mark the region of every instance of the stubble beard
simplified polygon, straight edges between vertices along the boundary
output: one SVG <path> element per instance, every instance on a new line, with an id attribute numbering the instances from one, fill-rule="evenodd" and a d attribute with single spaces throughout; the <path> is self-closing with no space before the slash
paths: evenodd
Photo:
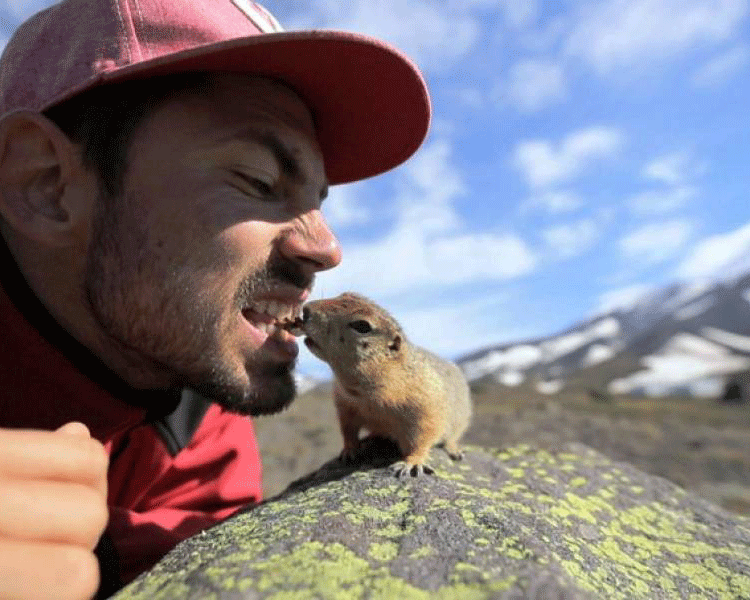
<path id="1" fill-rule="evenodd" d="M 201 273 L 182 265 L 172 265 L 167 274 L 152 270 L 153 258 L 148 255 L 147 235 L 138 228 L 137 219 L 124 223 L 122 209 L 113 202 L 105 202 L 97 217 L 88 254 L 84 294 L 94 316 L 106 336 L 146 370 L 152 369 L 170 373 L 171 388 L 188 387 L 230 411 L 245 415 L 259 415 L 279 412 L 290 404 L 296 394 L 296 383 L 293 375 L 295 360 L 285 363 L 271 362 L 259 348 L 244 361 L 243 368 L 238 368 L 221 350 L 221 306 L 200 294 L 194 282 L 205 281 Z M 232 310 L 239 311 L 254 298 L 280 283 L 295 285 L 303 289 L 311 285 L 311 281 L 294 262 L 279 258 L 269 260 L 264 267 L 247 275 L 236 292 L 232 302 Z"/>

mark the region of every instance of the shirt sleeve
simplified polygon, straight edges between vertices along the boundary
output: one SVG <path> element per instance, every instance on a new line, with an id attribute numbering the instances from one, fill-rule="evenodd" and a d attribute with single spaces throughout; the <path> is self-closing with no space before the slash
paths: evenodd
<path id="1" fill-rule="evenodd" d="M 106 444 L 110 454 L 108 502 L 110 517 L 106 532 L 116 555 L 118 584 L 124 585 L 152 566 L 179 542 L 223 520 L 244 506 L 260 502 L 262 495 L 262 480 L 261 465 L 252 424 L 249 418 L 227 412 L 212 404 L 203 417 L 189 444 L 174 455 L 152 425 L 144 424 L 133 429 Z"/>

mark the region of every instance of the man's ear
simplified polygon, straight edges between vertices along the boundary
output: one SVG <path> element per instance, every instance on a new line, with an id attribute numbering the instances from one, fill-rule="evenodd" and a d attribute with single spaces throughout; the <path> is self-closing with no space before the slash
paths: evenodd
<path id="1" fill-rule="evenodd" d="M 0 214 L 17 233 L 48 246 L 61 247 L 70 245 L 79 239 L 81 227 L 88 218 L 93 200 L 78 149 L 56 125 L 42 114 L 30 111 L 15 111 L 0 120 Z"/>

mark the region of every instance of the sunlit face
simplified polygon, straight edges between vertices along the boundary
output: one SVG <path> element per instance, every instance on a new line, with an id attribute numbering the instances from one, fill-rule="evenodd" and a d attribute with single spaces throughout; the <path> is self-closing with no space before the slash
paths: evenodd
<path id="1" fill-rule="evenodd" d="M 203 95 L 182 95 L 162 103 L 137 127 L 129 151 L 123 192 L 113 208 L 99 211 L 88 261 L 86 289 L 95 318 L 112 341 L 143 362 L 143 368 L 169 373 L 173 382 L 189 386 L 233 410 L 252 415 L 278 411 L 291 401 L 295 392 L 292 371 L 298 348 L 293 337 L 275 324 L 295 315 L 309 294 L 315 272 L 335 266 L 340 260 L 340 248 L 319 211 L 326 189 L 324 167 L 311 116 L 305 104 L 289 88 L 269 80 L 228 74 L 217 76 L 215 89 Z"/>

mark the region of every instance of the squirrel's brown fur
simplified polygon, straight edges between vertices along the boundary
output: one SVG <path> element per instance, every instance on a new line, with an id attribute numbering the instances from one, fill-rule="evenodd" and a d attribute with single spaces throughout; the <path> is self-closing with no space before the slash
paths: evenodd
<path id="1" fill-rule="evenodd" d="M 391 438 L 398 444 L 405 460 L 397 466 L 399 475 L 429 471 L 425 461 L 432 446 L 441 443 L 454 461 L 462 457 L 457 443 L 470 424 L 472 409 L 469 387 L 463 374 L 457 366 L 409 342 L 399 324 L 383 309 L 368 299 L 354 293 L 346 293 L 337 297 L 310 302 L 304 307 L 304 331 L 307 336 L 305 341 L 312 353 L 329 364 L 335 374 L 334 397 L 344 441 L 342 458 L 350 459 L 358 448 L 360 428 L 367 429 L 371 434 Z"/>

